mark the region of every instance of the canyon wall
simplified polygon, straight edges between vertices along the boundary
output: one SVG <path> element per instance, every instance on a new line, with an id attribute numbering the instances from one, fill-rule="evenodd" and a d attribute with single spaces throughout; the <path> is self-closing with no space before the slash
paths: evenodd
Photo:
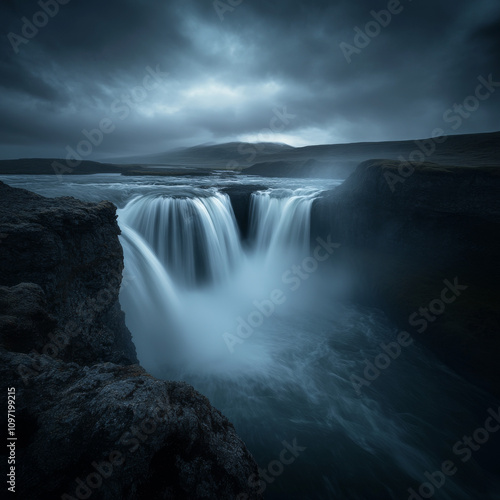
<path id="1" fill-rule="evenodd" d="M 155 380 L 138 365 L 134 346 L 118 301 L 118 294 L 122 282 L 123 256 L 114 206 L 110 203 L 85 203 L 72 198 L 47 199 L 24 190 L 14 189 L 0 182 L 0 376 L 2 393 L 6 398 L 7 388 L 15 388 L 17 445 L 16 450 L 17 492 L 22 498 L 41 499 L 66 498 L 134 499 L 178 498 L 261 498 L 248 484 L 249 478 L 258 473 L 256 463 L 228 420 L 188 384 Z M 1 427 L 7 428 L 5 411 Z M 1 460 L 7 462 L 5 446 Z"/>
<path id="2" fill-rule="evenodd" d="M 326 193 L 314 203 L 312 218 L 312 238 L 328 235 L 341 244 L 336 263 L 339 269 L 349 269 L 353 299 L 382 308 L 401 328 L 411 333 L 457 371 L 498 395 L 500 385 L 500 369 L 497 361 L 500 350 L 498 331 L 500 316 L 498 309 L 500 269 L 497 262 L 500 249 L 499 231 L 500 227 L 500 174 L 497 168 L 446 167 L 433 164 L 405 164 L 389 160 L 372 160 L 360 164 L 354 173 L 338 188 Z M 459 294 L 441 312 L 441 293 L 450 282 Z M 430 307 L 438 314 L 422 311 Z"/>

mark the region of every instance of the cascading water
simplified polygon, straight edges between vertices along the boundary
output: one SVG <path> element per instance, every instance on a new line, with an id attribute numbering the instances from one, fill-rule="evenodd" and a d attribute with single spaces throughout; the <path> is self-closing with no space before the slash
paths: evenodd
<path id="1" fill-rule="evenodd" d="M 242 324 L 258 300 L 266 301 L 274 283 L 279 285 L 285 268 L 284 251 L 291 266 L 293 257 L 305 254 L 309 243 L 309 224 L 311 205 L 319 190 L 273 190 L 257 193 L 252 202 L 251 224 L 255 231 L 255 245 L 245 254 L 242 249 L 233 212 L 227 195 L 215 191 L 182 189 L 174 194 L 153 193 L 133 198 L 119 213 L 119 221 L 124 230 L 122 241 L 125 251 L 125 267 L 140 278 L 137 282 L 132 278 L 122 292 L 122 303 L 130 317 L 129 326 L 133 332 L 153 332 L 134 336 L 142 362 L 153 374 L 174 369 L 186 372 L 195 365 L 197 371 L 240 374 L 244 372 L 263 373 L 272 367 L 272 354 L 279 346 L 272 346 L 276 339 L 271 335 L 263 337 L 266 327 L 255 333 L 256 342 L 248 342 L 245 348 L 235 352 L 229 349 L 227 340 Z M 161 336 L 165 345 L 171 346 L 175 335 L 177 350 L 167 349 L 161 362 Z M 272 232 L 272 244 L 265 244 L 264 239 Z M 168 287 L 168 293 L 156 293 L 163 286 Z M 143 336 L 156 342 L 141 340 Z M 177 300 L 168 300 L 173 293 Z M 261 235 L 259 227 L 265 228 Z"/>
<path id="2" fill-rule="evenodd" d="M 136 197 L 120 212 L 120 219 L 143 236 L 171 276 L 180 284 L 192 286 L 202 281 L 221 282 L 228 277 L 242 256 L 239 234 L 228 196 L 221 193 L 202 189 L 184 190 L 174 196 L 154 194 Z"/>
<path id="3" fill-rule="evenodd" d="M 459 396 L 460 403 L 441 391 L 428 390 L 437 378 L 446 387 L 459 383 L 436 359 L 429 368 L 428 355 L 414 345 L 404 362 L 395 365 L 385 382 L 359 396 L 349 380 L 353 373 L 362 373 L 365 359 L 378 354 L 380 342 L 389 342 L 396 334 L 380 313 L 340 303 L 331 293 L 334 278 L 324 271 L 308 273 L 301 269 L 302 260 L 310 257 L 310 207 L 320 191 L 302 188 L 293 190 L 279 189 L 255 192 L 251 198 L 250 243 L 247 253 L 242 252 L 229 199 L 218 193 L 191 193 L 192 198 L 153 194 L 133 199 L 120 213 L 120 223 L 129 225 L 147 241 L 146 247 L 134 243 L 141 256 L 125 251 L 126 267 L 144 275 L 130 297 L 136 303 L 123 302 L 129 318 L 140 318 L 138 327 L 131 323 L 142 362 L 155 376 L 189 381 L 231 419 L 262 467 L 278 458 L 284 439 L 305 449 L 296 466 L 283 467 L 283 478 L 274 485 L 274 477 L 255 479 L 273 498 L 302 498 L 389 499 L 398 497 L 425 472 L 443 460 L 436 450 L 442 449 L 458 429 L 452 424 L 442 428 L 443 413 L 435 405 L 422 409 L 422 401 L 431 399 L 442 407 L 474 404 L 475 396 Z M 451 478 L 441 498 L 453 500 L 469 498 Z M 146 343 L 142 336 L 150 329 L 166 342 Z M 421 432 L 418 414 L 437 424 Z M 152 264 L 146 271 L 137 269 L 136 259 Z M 202 287 L 194 287 L 200 276 L 212 278 Z M 158 268 L 161 262 L 172 278 L 170 282 Z M 125 231 L 124 249 L 130 242 L 130 235 Z M 164 285 L 169 293 L 156 293 Z"/>
<path id="4" fill-rule="evenodd" d="M 257 251 L 273 255 L 277 253 L 281 256 L 284 249 L 292 249 L 296 251 L 300 251 L 305 255 L 309 246 L 311 208 L 313 201 L 318 195 L 318 189 L 302 188 L 297 190 L 283 189 L 275 189 L 253 193 L 251 201 L 251 220 L 250 233 Z"/>
<path id="5" fill-rule="evenodd" d="M 163 266 L 147 243 L 139 234 L 122 222 L 121 227 L 122 234 L 120 238 L 124 252 L 124 259 L 126 263 L 120 294 L 120 300 L 127 313 L 127 323 L 133 335 L 139 358 L 143 358 L 153 353 L 157 353 L 162 358 L 156 359 L 156 363 L 164 363 L 166 358 L 172 360 L 173 353 L 180 350 L 182 341 L 176 316 L 179 309 L 179 304 L 174 285 Z M 167 335 L 165 325 L 170 325 Z"/>
<path id="6" fill-rule="evenodd" d="M 73 195 L 94 200 L 111 199 L 126 204 L 119 212 L 126 269 L 120 297 L 142 364 L 159 378 L 185 380 L 207 396 L 232 422 L 261 467 L 261 477 L 248 480 L 259 484 L 267 499 L 397 500 L 410 498 L 409 487 L 417 488 L 448 459 L 453 461 L 458 471 L 435 491 L 435 498 L 450 500 L 498 499 L 500 489 L 495 471 L 497 460 L 494 443 L 486 443 L 465 462 L 453 452 L 453 445 L 484 423 L 488 408 L 498 409 L 498 403 L 454 374 L 414 341 L 358 394 L 350 381 L 353 375 L 363 376 L 368 360 L 373 361 L 398 334 L 381 312 L 347 303 L 341 293 L 347 284 L 331 271 L 327 262 L 309 266 L 315 253 L 309 249 L 309 225 L 311 205 L 320 188 L 259 191 L 252 198 L 250 242 L 242 251 L 229 199 L 213 189 L 186 189 L 184 178 L 173 179 L 136 180 L 107 176 L 89 186 L 88 177 L 72 178 L 70 189 L 52 179 L 22 178 L 18 186 L 52 195 Z M 282 453 L 285 441 L 293 447 L 296 456 Z M 209 178 L 198 182 L 208 187 L 214 181 Z M 320 254 L 329 256 L 324 247 Z"/>

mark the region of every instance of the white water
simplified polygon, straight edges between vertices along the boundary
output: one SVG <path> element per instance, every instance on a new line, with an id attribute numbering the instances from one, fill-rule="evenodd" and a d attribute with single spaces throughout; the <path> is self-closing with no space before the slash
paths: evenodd
<path id="1" fill-rule="evenodd" d="M 120 221 L 136 230 L 149 243 L 158 259 L 163 263 L 169 274 L 175 277 L 179 285 L 192 286 L 204 279 L 217 282 L 225 281 L 233 270 L 236 263 L 241 261 L 241 246 L 236 223 L 228 196 L 217 192 L 198 189 L 180 191 L 175 197 L 155 194 L 137 197 L 130 201 L 120 213 Z"/>
<path id="2" fill-rule="evenodd" d="M 264 227 L 272 224 L 272 244 L 265 245 L 263 239 L 269 231 L 257 235 L 252 248 L 244 252 L 241 245 L 239 232 L 228 197 L 220 193 L 194 192 L 189 199 L 184 190 L 174 196 L 150 195 L 134 197 L 119 213 L 119 223 L 125 230 L 121 240 L 125 253 L 125 267 L 140 278 L 122 288 L 121 301 L 129 315 L 128 323 L 132 332 L 140 332 L 134 338 L 143 365 L 153 373 L 160 375 L 164 369 L 179 371 L 236 376 L 250 373 L 260 375 L 273 370 L 273 354 L 281 350 L 280 339 L 272 334 L 273 325 L 283 310 L 290 309 L 293 297 L 284 305 L 277 305 L 271 319 L 266 318 L 243 348 L 231 349 L 228 337 L 236 335 L 237 329 L 256 308 L 255 303 L 268 304 L 271 292 L 283 285 L 281 277 L 287 266 L 294 263 L 293 258 L 305 257 L 309 241 L 309 222 L 311 205 L 319 190 L 277 190 L 257 194 L 252 202 L 253 220 L 262 217 Z M 162 355 L 159 341 L 154 343 L 147 339 L 161 337 L 161 330 L 167 346 L 175 335 L 177 350 L 165 349 Z M 272 217 L 272 211 L 281 211 L 282 206 L 287 207 L 281 217 Z"/>
<path id="3" fill-rule="evenodd" d="M 155 330 L 155 315 L 148 307 L 150 297 L 141 289 L 131 292 L 135 301 L 145 306 L 139 314 L 141 327 L 135 338 L 142 363 L 157 377 L 189 381 L 229 417 L 263 466 L 278 457 L 282 440 L 296 440 L 308 450 L 300 460 L 300 467 L 289 467 L 278 485 L 265 484 L 271 498 L 350 498 L 354 499 L 401 498 L 408 487 L 425 481 L 424 471 L 434 471 L 447 456 L 437 454 L 462 436 L 452 423 L 445 427 L 448 412 L 461 405 L 472 406 L 479 397 L 473 394 L 452 395 L 435 387 L 436 380 L 451 391 L 461 380 L 416 346 L 412 346 L 407 357 L 396 363 L 376 387 L 358 396 L 349 378 L 354 373 L 362 376 L 364 359 L 380 354 L 379 343 L 393 341 L 397 333 L 379 312 L 341 303 L 332 291 L 345 285 L 328 272 L 326 264 L 311 273 L 294 273 L 310 255 L 310 210 L 318 189 L 297 188 L 254 192 L 251 205 L 250 244 L 246 252 L 241 249 L 237 230 L 227 197 L 212 194 L 195 200 L 150 195 L 132 200 L 120 213 L 120 221 L 132 225 L 148 241 L 171 274 L 176 303 L 167 297 L 168 318 L 164 325 L 165 351 L 160 344 L 147 346 L 144 331 Z M 458 483 L 450 479 L 440 497 L 454 500 L 470 498 Z M 197 263 L 203 260 L 212 279 L 195 288 Z M 137 268 L 136 260 L 156 262 L 147 251 L 144 255 L 126 253 L 126 267 Z M 147 273 L 153 289 L 163 286 L 164 274 Z M 269 301 L 273 291 L 279 290 L 285 302 L 276 305 Z M 173 261 L 188 268 L 186 275 L 171 267 Z M 284 276 L 306 276 L 294 282 Z M 486 475 L 484 486 L 488 492 L 490 478 Z M 363 478 L 350 484 L 346 477 Z M 215 249 L 208 255 L 199 250 Z M 158 312 L 162 322 L 165 312 Z"/>
<path id="4" fill-rule="evenodd" d="M 438 471 L 443 461 L 452 459 L 459 469 L 436 494 L 435 499 L 470 500 L 499 498 L 499 484 L 487 470 L 497 460 L 494 442 L 487 443 L 466 465 L 451 451 L 454 443 L 483 425 L 489 407 L 498 408 L 491 399 L 459 378 L 416 344 L 404 349 L 400 357 L 358 396 L 349 378 L 363 373 L 365 359 L 373 360 L 381 351 L 379 344 L 393 341 L 398 333 L 381 312 L 345 302 L 344 291 L 350 283 L 331 271 L 327 261 L 298 282 L 288 279 L 309 257 L 309 210 L 319 186 L 297 186 L 254 194 L 249 244 L 242 246 L 228 200 L 214 189 L 192 190 L 178 181 L 178 186 L 163 186 L 164 179 L 139 181 L 108 176 L 89 184 L 89 177 L 64 186 L 43 178 L 38 185 L 32 177 L 19 179 L 19 186 L 48 195 L 71 195 L 94 200 L 110 198 L 122 207 L 119 217 L 126 265 L 121 300 L 142 364 L 158 377 L 189 381 L 233 422 L 262 469 L 279 458 L 283 439 L 306 447 L 294 463 L 285 466 L 283 472 L 266 485 L 266 498 L 295 499 L 339 499 L 380 500 L 408 498 L 407 488 L 425 481 L 424 471 Z M 272 292 L 278 290 L 286 300 L 267 316 L 261 313 L 262 323 L 248 334 L 249 318 L 259 319 L 259 310 L 267 310 Z M 228 347 L 226 334 L 235 336 L 239 328 L 247 338 Z"/>
<path id="5" fill-rule="evenodd" d="M 310 223 L 310 214 L 312 201 L 318 196 L 318 190 L 313 188 L 300 188 L 295 190 L 285 189 L 278 189 L 257 192 L 252 195 L 251 206 L 251 234 L 258 251 L 272 256 L 280 253 L 286 248 L 301 252 L 306 256 L 309 245 Z"/>
<path id="6" fill-rule="evenodd" d="M 141 332 L 140 342 L 136 341 L 137 352 L 140 359 L 157 352 L 160 357 L 159 361 L 164 362 L 166 353 L 169 356 L 180 348 L 182 340 L 179 334 L 179 326 L 175 324 L 176 315 L 180 305 L 173 283 L 162 264 L 156 257 L 153 251 L 142 237 L 123 222 L 121 226 L 122 233 L 121 238 L 126 266 L 123 278 L 120 299 L 122 305 L 127 312 L 127 323 L 132 332 Z M 170 335 L 165 335 L 165 325 L 171 325 Z"/>

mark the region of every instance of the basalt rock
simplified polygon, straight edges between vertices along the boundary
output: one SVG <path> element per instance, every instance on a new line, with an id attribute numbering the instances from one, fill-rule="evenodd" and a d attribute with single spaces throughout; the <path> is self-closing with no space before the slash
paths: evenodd
<path id="1" fill-rule="evenodd" d="M 43 355 L 36 361 L 41 370 L 25 384 L 20 373 L 32 371 L 34 356 L 0 350 L 2 386 L 16 387 L 16 410 L 19 441 L 17 448 L 18 493 L 20 497 L 34 499 L 75 498 L 125 499 L 190 498 L 203 499 L 236 498 L 240 493 L 252 498 L 259 498 L 247 485 L 248 478 L 257 471 L 252 458 L 229 421 L 187 383 L 157 381 L 137 365 L 126 366 L 109 363 L 100 363 L 90 367 L 64 362 Z"/>
<path id="2" fill-rule="evenodd" d="M 118 303 L 118 296 L 123 266 L 123 253 L 117 237 L 119 233 L 114 206 L 109 201 L 96 204 L 82 202 L 72 198 L 48 199 L 24 190 L 14 189 L 0 183 L 0 232 L 3 236 L 0 248 L 0 285 L 10 288 L 0 294 L 0 314 L 19 318 L 21 324 L 31 321 L 34 313 L 46 319 L 36 322 L 34 343 L 24 341 L 27 334 L 17 336 L 17 342 L 10 333 L 8 347 L 19 352 L 37 351 L 42 353 L 57 352 L 57 358 L 88 364 L 104 361 L 124 363 L 137 363 L 135 349 Z M 23 295 L 22 303 L 32 302 L 34 309 L 19 310 L 18 300 L 7 298 L 17 295 Z"/>
<path id="3" fill-rule="evenodd" d="M 188 384 L 155 380 L 137 364 L 135 350 L 118 299 L 123 267 L 123 256 L 114 206 L 110 203 L 85 203 L 72 198 L 49 199 L 0 183 L 0 390 L 5 396 L 8 388 L 16 388 L 16 491 L 20 498 L 41 499 L 66 498 L 133 499 L 186 498 L 195 499 L 262 498 L 248 483 L 251 476 L 258 473 L 256 464 L 228 420 Z M 5 446 L 0 453 L 2 463 L 8 463 Z M 0 420 L 3 429 L 7 428 L 5 411 Z"/>
<path id="4" fill-rule="evenodd" d="M 491 257 L 498 254 L 500 243 L 492 237 L 500 222 L 500 199 L 498 195 L 500 176 L 498 168 L 482 168 L 448 167 L 435 164 L 408 164 L 387 160 L 373 160 L 361 163 L 354 173 L 339 187 L 329 192 L 315 203 L 312 216 L 313 234 L 329 232 L 346 243 L 394 255 L 402 254 L 409 255 L 420 261 L 438 261 L 440 265 L 452 262 L 462 262 L 473 255 Z"/>
<path id="5" fill-rule="evenodd" d="M 500 316 L 498 310 L 500 270 L 497 261 L 500 250 L 500 200 L 498 196 L 500 185 L 499 169 L 495 167 L 451 167 L 434 164 L 406 164 L 389 160 L 372 160 L 360 164 L 354 173 L 339 187 L 327 193 L 314 204 L 312 214 L 312 238 L 328 235 L 342 245 L 336 253 L 338 268 L 349 269 L 354 299 L 382 308 L 405 330 L 414 335 L 416 340 L 429 347 L 458 372 L 496 394 L 500 394 L 500 369 L 497 361 L 500 354 L 498 327 Z M 441 296 L 446 281 L 467 287 L 451 303 L 440 305 Z"/>

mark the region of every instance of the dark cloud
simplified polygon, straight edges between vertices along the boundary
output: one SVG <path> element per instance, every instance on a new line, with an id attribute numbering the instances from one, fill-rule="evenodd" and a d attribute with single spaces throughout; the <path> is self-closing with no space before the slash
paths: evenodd
<path id="1" fill-rule="evenodd" d="M 2 31 L 0 73 L 0 156 L 64 156 L 66 146 L 75 147 L 83 137 L 81 131 L 95 129 L 104 118 L 111 119 L 114 129 L 94 151 L 94 157 L 162 151 L 171 147 L 214 141 L 265 139 L 297 144 L 377 140 L 394 140 L 429 136 L 438 127 L 452 133 L 491 131 L 499 129 L 500 88 L 454 130 L 443 118 L 446 111 L 475 92 L 480 75 L 499 81 L 500 6 L 496 0 L 482 0 L 472 3 L 465 0 L 392 1 L 293 1 L 244 0 L 234 8 L 225 0 L 219 2 L 187 0 L 160 2 L 153 0 L 110 0 L 106 2 L 69 0 L 68 4 L 55 6 L 55 0 L 9 0 L 1 5 Z M 377 30 L 372 12 L 386 11 L 390 5 L 397 12 L 376 37 L 355 40 L 355 34 L 366 29 Z M 25 19 L 42 25 L 41 3 L 60 12 L 47 18 L 36 35 L 21 41 Z M 278 108 L 293 116 L 278 133 L 265 135 Z M 354 47 L 347 61 L 341 43 Z M 229 6 L 217 11 L 214 5 Z"/>

